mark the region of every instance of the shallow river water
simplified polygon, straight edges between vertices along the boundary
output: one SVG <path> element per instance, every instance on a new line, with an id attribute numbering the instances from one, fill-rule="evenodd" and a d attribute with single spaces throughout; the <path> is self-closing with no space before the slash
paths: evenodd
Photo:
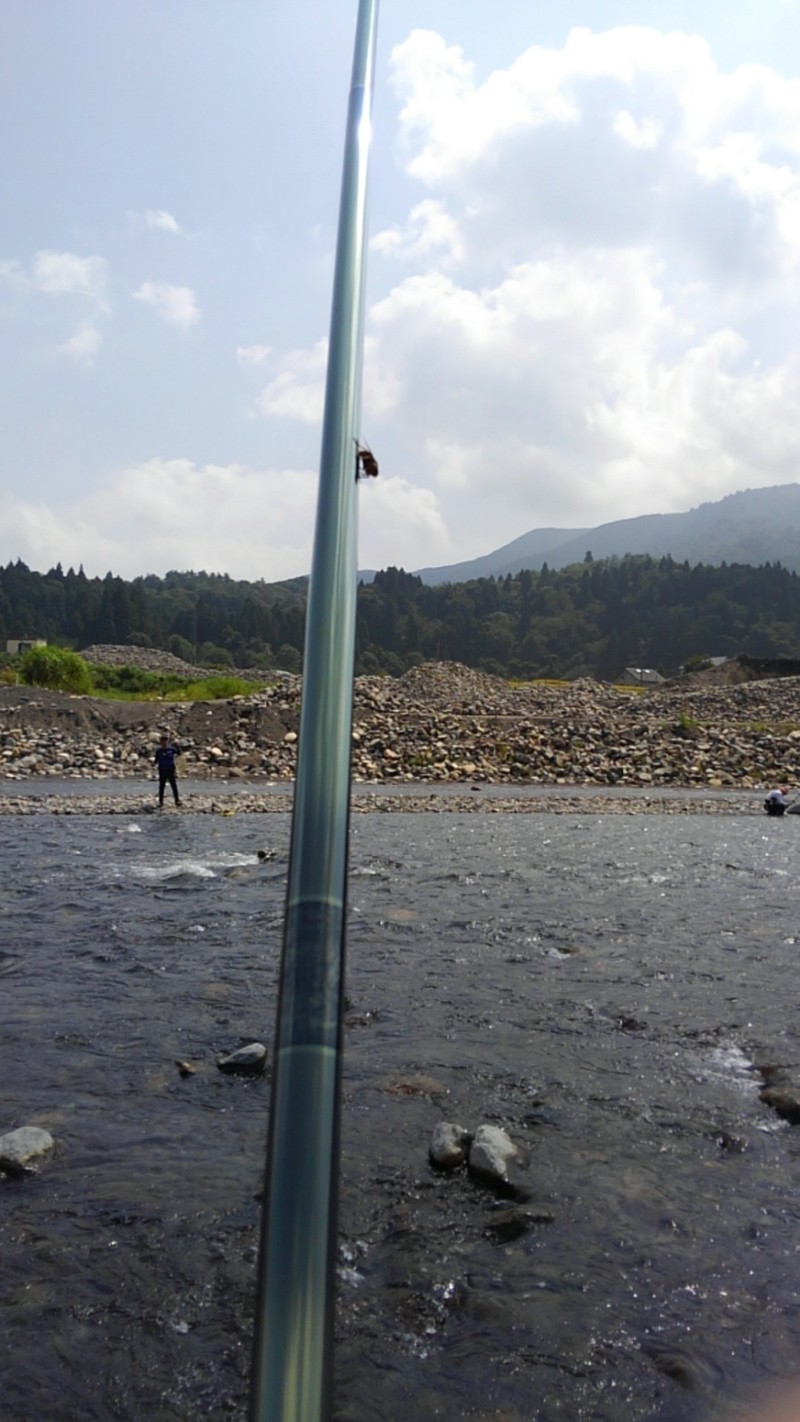
<path id="1" fill-rule="evenodd" d="M 341 1422 L 396 1418 L 685 1422 L 725 1415 L 767 1381 L 800 1373 L 800 1135 L 760 1102 L 758 1064 L 797 1062 L 798 823 L 747 816 L 370 814 L 353 821 L 343 1125 L 335 1417 Z M 37 1176 L 0 1181 L 0 1422 L 178 1422 L 245 1417 L 269 1082 L 221 1075 L 215 1058 L 248 1040 L 272 1041 L 289 825 L 286 816 L 164 814 L 157 817 L 0 817 L 0 1132 L 28 1123 L 47 1127 L 58 1145 Z M 502 1219 L 510 1204 L 464 1174 L 440 1176 L 428 1166 L 428 1139 L 437 1120 L 501 1124 L 522 1149 L 534 1223 L 517 1235 Z M 196 1074 L 181 1078 L 175 1061 L 190 1060 Z"/>

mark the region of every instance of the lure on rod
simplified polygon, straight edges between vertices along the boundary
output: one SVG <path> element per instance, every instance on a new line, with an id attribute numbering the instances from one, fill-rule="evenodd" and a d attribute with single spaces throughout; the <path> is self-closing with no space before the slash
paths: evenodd
<path id="1" fill-rule="evenodd" d="M 364 473 L 378 473 L 365 467 L 357 435 L 360 413 L 367 230 L 366 195 L 377 24 L 378 0 L 359 0 L 342 178 L 316 520 L 306 620 L 303 684 L 267 1155 L 250 1406 L 250 1422 L 322 1422 L 329 1414 L 332 1360 L 349 809 L 357 570 L 357 479 L 353 478 L 353 447 Z"/>

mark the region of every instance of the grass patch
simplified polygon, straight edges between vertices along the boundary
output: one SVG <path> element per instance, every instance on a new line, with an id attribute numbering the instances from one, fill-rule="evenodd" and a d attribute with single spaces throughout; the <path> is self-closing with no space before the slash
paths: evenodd
<path id="1" fill-rule="evenodd" d="M 229 699 L 238 696 L 249 696 L 262 689 L 261 684 L 255 684 L 245 680 L 231 676 L 218 676 L 183 684 L 178 690 L 168 693 L 166 699 L 200 701 Z"/>
<path id="2" fill-rule="evenodd" d="M 701 724 L 694 718 L 689 715 L 685 710 L 680 710 L 678 721 L 672 725 L 673 733 L 680 738 L 690 740 L 697 739 L 701 733 Z"/>
<path id="3" fill-rule="evenodd" d="M 253 694 L 262 688 L 262 683 L 254 683 L 229 675 L 222 675 L 193 680 L 130 666 L 123 667 L 91 666 L 92 694 L 102 699 L 131 701 L 212 701 Z"/>
<path id="4" fill-rule="evenodd" d="M 517 678 L 513 677 L 508 679 L 509 685 L 520 688 L 535 686 L 545 686 L 557 688 L 568 688 L 572 683 L 570 680 L 549 678 Z"/>
<path id="5" fill-rule="evenodd" d="M 185 680 L 175 676 L 146 670 L 133 666 L 116 667 L 92 664 L 91 669 L 93 691 L 99 695 L 110 695 L 117 699 L 153 699 L 164 696 L 177 686 L 184 684 Z"/>

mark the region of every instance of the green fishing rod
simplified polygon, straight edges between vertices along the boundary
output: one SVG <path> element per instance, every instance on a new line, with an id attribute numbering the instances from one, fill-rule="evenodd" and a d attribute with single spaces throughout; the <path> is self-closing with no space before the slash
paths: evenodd
<path id="1" fill-rule="evenodd" d="M 320 1422 L 329 1415 L 332 1367 L 347 875 L 357 572 L 357 481 L 367 233 L 366 202 L 378 0 L 359 0 L 347 125 L 337 241 L 315 533 L 307 609 L 301 713 L 270 1112 L 249 1422 Z"/>

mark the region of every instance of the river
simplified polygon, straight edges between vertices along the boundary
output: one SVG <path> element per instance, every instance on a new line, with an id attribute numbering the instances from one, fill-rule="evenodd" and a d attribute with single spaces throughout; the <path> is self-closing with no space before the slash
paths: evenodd
<path id="1" fill-rule="evenodd" d="M 800 1362 L 799 1135 L 759 1100 L 757 1064 L 797 1061 L 798 821 L 732 816 L 376 813 L 354 816 L 347 982 L 335 1418 L 570 1422 L 706 1421 L 770 1379 L 793 1376 Z M 218 1072 L 216 1057 L 249 1040 L 272 1041 L 289 827 L 285 814 L 205 816 L 168 810 L 161 815 L 0 817 L 1 1133 L 27 1123 L 49 1128 L 58 1146 L 37 1175 L 0 1181 L 0 1418 L 5 1422 L 179 1422 L 244 1418 L 270 1075 L 252 1081 Z M 428 1139 L 437 1120 L 503 1125 L 522 1150 L 531 1219 L 517 1231 L 504 1201 L 463 1173 L 439 1175 L 428 1165 Z"/>

